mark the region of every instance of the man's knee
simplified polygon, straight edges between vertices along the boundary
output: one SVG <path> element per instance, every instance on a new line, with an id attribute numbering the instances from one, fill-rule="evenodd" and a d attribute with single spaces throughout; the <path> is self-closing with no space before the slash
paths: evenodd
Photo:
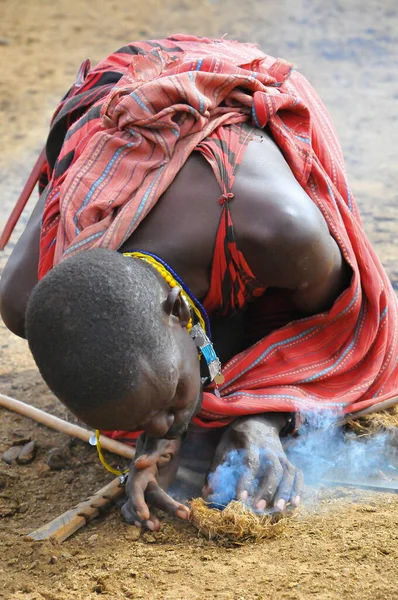
<path id="1" fill-rule="evenodd" d="M 9 330 L 20 337 L 25 338 L 25 310 L 26 304 L 23 300 L 18 292 L 18 275 L 12 267 L 7 263 L 0 281 L 0 314 L 4 323 Z"/>
<path id="2" fill-rule="evenodd" d="M 0 314 L 5 324 L 12 332 L 21 337 L 25 338 L 25 311 L 31 293 L 38 280 L 39 244 L 40 237 L 41 219 L 47 195 L 47 189 L 42 194 L 34 209 L 25 229 L 15 246 L 3 272 L 0 282 Z"/>

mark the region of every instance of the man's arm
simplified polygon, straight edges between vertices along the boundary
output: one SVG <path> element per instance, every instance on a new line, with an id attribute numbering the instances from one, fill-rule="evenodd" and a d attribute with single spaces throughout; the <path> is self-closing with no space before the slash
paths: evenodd
<path id="1" fill-rule="evenodd" d="M 41 220 L 47 195 L 47 187 L 41 195 L 34 209 L 25 229 L 13 250 L 4 269 L 0 282 L 0 314 L 7 328 L 20 337 L 25 338 L 25 312 L 28 300 L 32 290 L 38 280 L 39 247 Z"/>

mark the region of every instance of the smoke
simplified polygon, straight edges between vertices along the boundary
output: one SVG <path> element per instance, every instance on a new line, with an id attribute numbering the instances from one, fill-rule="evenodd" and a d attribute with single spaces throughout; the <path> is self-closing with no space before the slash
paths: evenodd
<path id="1" fill-rule="evenodd" d="M 237 486 L 240 478 L 248 474 L 248 468 L 246 464 L 246 454 L 244 450 L 236 449 L 229 452 L 224 462 L 218 466 L 216 470 L 208 476 L 208 484 L 212 490 L 212 494 L 207 498 L 212 507 L 219 508 L 223 508 L 232 500 L 236 498 Z"/>
<path id="2" fill-rule="evenodd" d="M 290 443 L 286 450 L 286 455 L 291 462 L 303 471 L 306 483 L 315 487 L 331 480 L 349 481 L 364 484 L 384 475 L 385 479 L 398 474 L 395 464 L 397 460 L 396 448 L 392 447 L 390 435 L 386 432 L 373 435 L 359 436 L 352 432 L 347 432 L 340 426 L 336 425 L 337 414 L 332 412 L 307 413 L 305 425 L 300 428 L 300 435 Z"/>
<path id="3" fill-rule="evenodd" d="M 377 479 L 389 480 L 398 479 L 398 461 L 397 448 L 391 445 L 391 438 L 387 432 L 369 436 L 359 436 L 336 425 L 338 415 L 334 412 L 313 412 L 306 415 L 306 422 L 300 429 L 300 435 L 296 438 L 286 438 L 285 452 L 290 462 L 303 471 L 306 484 L 316 488 L 323 484 L 337 482 L 362 485 L 371 484 Z M 236 497 L 237 486 L 240 478 L 248 476 L 247 455 L 245 450 L 235 449 L 228 454 L 225 461 L 209 476 L 208 482 L 213 494 L 208 499 L 213 506 L 221 509 Z M 251 494 L 255 494 L 267 469 L 269 462 L 261 446 L 255 450 L 259 458 L 259 466 L 252 483 Z"/>

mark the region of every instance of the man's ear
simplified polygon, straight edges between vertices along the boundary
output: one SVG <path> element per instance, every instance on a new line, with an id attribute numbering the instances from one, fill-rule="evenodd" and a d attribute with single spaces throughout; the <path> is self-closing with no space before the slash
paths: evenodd
<path id="1" fill-rule="evenodd" d="M 179 320 L 182 327 L 186 327 L 189 322 L 191 316 L 188 304 L 185 300 L 181 295 L 181 288 L 177 286 L 172 288 L 168 294 L 166 299 L 163 303 L 163 308 L 167 315 L 172 316 L 170 315 L 176 316 Z"/>

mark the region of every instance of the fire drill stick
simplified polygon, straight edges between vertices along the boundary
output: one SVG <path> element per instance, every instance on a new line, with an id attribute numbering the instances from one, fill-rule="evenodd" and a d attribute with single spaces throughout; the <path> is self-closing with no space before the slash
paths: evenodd
<path id="1" fill-rule="evenodd" d="M 121 482 L 121 478 L 117 477 L 108 484 L 102 488 L 87 500 L 82 502 L 26 536 L 29 539 L 36 541 L 42 541 L 48 539 L 61 543 L 104 511 L 112 503 L 124 493 L 124 486 Z M 186 468 L 179 466 L 179 480 L 192 482 L 194 477 Z M 196 476 L 196 484 L 199 485 L 203 482 L 200 477 Z"/>
<path id="2" fill-rule="evenodd" d="M 76 506 L 62 514 L 43 526 L 27 535 L 27 538 L 37 541 L 41 541 L 49 538 L 60 543 L 66 539 L 97 516 L 124 492 L 124 488 L 119 477 L 118 477 L 102 488 L 87 500 L 80 503 Z"/>
<path id="3" fill-rule="evenodd" d="M 93 435 L 95 436 L 95 432 L 86 429 L 61 419 L 42 410 L 0 393 L 0 405 L 8 409 L 30 418 L 48 427 L 77 438 L 88 443 Z M 100 441 L 102 448 L 129 459 L 133 458 L 135 454 L 135 449 L 101 434 Z"/>

